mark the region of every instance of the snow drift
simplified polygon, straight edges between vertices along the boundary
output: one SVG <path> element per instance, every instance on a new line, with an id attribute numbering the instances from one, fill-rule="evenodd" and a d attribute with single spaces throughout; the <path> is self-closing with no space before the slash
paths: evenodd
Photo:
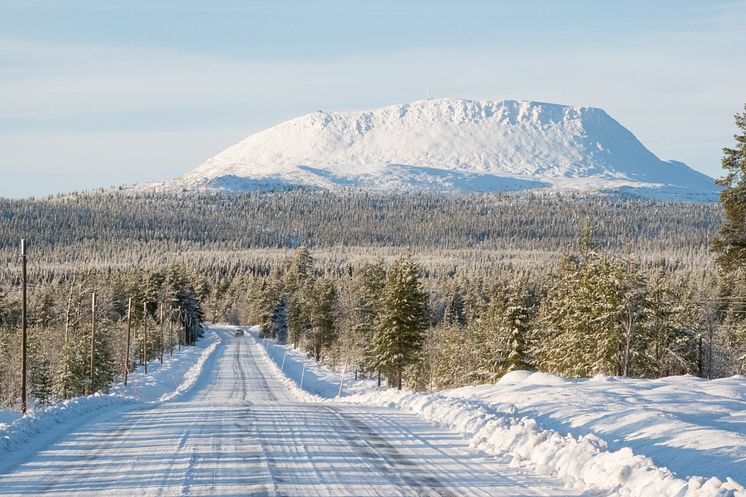
<path id="1" fill-rule="evenodd" d="M 570 380 L 547 374 L 518 371 L 508 374 L 496 384 L 468 387 L 437 393 L 426 393 L 377 388 L 374 381 L 354 382 L 350 371 L 343 378 L 291 348 L 262 341 L 263 348 L 297 389 L 301 379 L 309 402 L 325 399 L 405 409 L 461 433 L 478 449 L 541 474 L 559 476 L 575 486 L 606 496 L 665 497 L 746 497 L 746 427 L 746 379 L 739 377 L 705 380 L 691 376 L 670 377 L 657 380 L 638 380 L 599 376 L 591 379 Z M 341 383 L 343 396 L 338 398 Z"/>
<path id="2" fill-rule="evenodd" d="M 126 387 L 121 383 L 113 384 L 108 394 L 97 393 L 93 395 L 78 397 L 54 403 L 44 408 L 34 409 L 24 416 L 0 415 L 0 419 L 7 418 L 9 422 L 0 424 L 0 468 L 19 460 L 52 439 L 56 438 L 90 420 L 101 412 L 119 408 L 135 408 L 139 405 L 177 399 L 193 389 L 208 361 L 212 357 L 220 339 L 214 331 L 208 330 L 195 346 L 185 347 L 171 355 L 165 354 L 163 366 L 156 361 L 149 362 L 149 370 L 146 374 L 141 366 L 131 373 Z M 12 452 L 18 452 L 21 445 L 24 449 L 10 457 L 5 454 Z"/>
<path id="3" fill-rule="evenodd" d="M 522 101 L 474 101 L 458 99 L 438 99 L 391 106 L 364 112 L 314 112 L 254 134 L 210 159 L 172 184 L 175 188 L 212 188 L 232 191 L 302 187 L 328 189 L 417 190 L 448 192 L 514 191 L 535 189 L 606 190 L 641 196 L 690 200 L 715 200 L 718 189 L 712 179 L 678 162 L 661 160 L 641 144 L 634 135 L 601 109 Z"/>

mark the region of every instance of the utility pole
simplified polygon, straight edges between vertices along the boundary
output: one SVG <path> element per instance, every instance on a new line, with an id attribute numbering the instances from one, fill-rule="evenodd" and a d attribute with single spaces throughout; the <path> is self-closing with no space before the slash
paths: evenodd
<path id="1" fill-rule="evenodd" d="M 97 293 L 93 292 L 91 302 L 91 329 L 90 352 L 90 374 L 89 379 L 90 383 L 89 390 L 89 394 L 94 393 L 94 365 L 95 343 L 96 321 L 95 322 L 96 302 L 96 294 Z"/>
<path id="2" fill-rule="evenodd" d="M 179 329 L 178 334 L 178 350 L 181 351 L 182 343 L 182 336 L 181 329 Z M 183 316 L 182 317 L 182 312 L 180 307 L 178 310 L 178 320 L 181 320 Z M 183 330 L 186 331 L 186 330 L 187 329 Z"/>
<path id="3" fill-rule="evenodd" d="M 147 317 L 147 302 L 144 302 L 143 305 L 144 312 L 143 313 L 143 324 L 144 332 L 143 351 L 143 355 L 144 371 L 147 375 L 148 361 L 148 342 Z"/>
<path id="4" fill-rule="evenodd" d="M 186 314 L 185 317 L 186 317 L 185 322 L 185 345 L 191 345 L 191 314 Z"/>
<path id="5" fill-rule="evenodd" d="M 21 325 L 22 329 L 21 346 L 21 411 L 25 414 L 27 410 L 27 319 L 27 267 L 26 240 L 22 238 L 20 246 L 22 262 L 21 295 Z"/>
<path id="6" fill-rule="evenodd" d="M 164 320 L 163 311 L 163 305 L 161 302 L 160 307 L 160 364 L 163 365 L 164 343 L 164 325 L 163 318 Z"/>
<path id="7" fill-rule="evenodd" d="M 170 356 L 174 355 L 173 354 L 174 345 L 173 328 L 173 311 L 171 306 L 169 306 L 169 310 L 168 314 L 169 318 L 169 338 L 170 352 Z"/>
<path id="8" fill-rule="evenodd" d="M 126 345 L 124 363 L 124 385 L 127 386 L 128 377 L 129 369 L 130 345 L 131 335 L 131 316 L 132 300 L 131 296 L 128 300 L 127 323 L 127 328 Z"/>

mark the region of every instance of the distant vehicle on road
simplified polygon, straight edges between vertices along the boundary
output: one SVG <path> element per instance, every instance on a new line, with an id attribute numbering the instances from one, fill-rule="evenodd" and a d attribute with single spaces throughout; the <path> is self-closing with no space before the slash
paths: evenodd
<path id="1" fill-rule="evenodd" d="M 240 329 L 239 329 L 234 332 L 234 336 L 238 337 L 239 336 L 244 336 L 245 334 L 244 330 Z"/>

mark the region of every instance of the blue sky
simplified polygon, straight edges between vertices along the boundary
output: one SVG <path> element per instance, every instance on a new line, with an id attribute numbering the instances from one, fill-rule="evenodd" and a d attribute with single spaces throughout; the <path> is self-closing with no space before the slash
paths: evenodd
<path id="1" fill-rule="evenodd" d="M 358 110 L 427 98 L 428 87 L 433 96 L 499 100 L 509 98 L 603 107 L 661 158 L 680 160 L 711 176 L 720 176 L 721 147 L 732 144 L 733 114 L 744 109 L 746 81 L 746 1 L 468 1 L 210 1 L 84 1 L 0 0 L 0 196 L 21 197 L 170 178 L 180 175 L 246 135 L 282 121 L 315 110 Z"/>

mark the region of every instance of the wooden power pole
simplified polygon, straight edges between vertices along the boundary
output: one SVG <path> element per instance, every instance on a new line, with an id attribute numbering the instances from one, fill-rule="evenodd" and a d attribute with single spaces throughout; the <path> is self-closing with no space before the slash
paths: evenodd
<path id="1" fill-rule="evenodd" d="M 24 414 L 27 410 L 27 267 L 26 240 L 22 239 L 20 245 L 22 264 L 21 287 L 21 326 L 22 330 L 21 343 L 21 409 Z"/>
<path id="2" fill-rule="evenodd" d="M 93 291 L 91 299 L 91 329 L 90 352 L 90 361 L 89 368 L 90 366 L 89 381 L 90 381 L 89 394 L 94 394 L 94 370 L 95 344 L 96 322 L 95 318 L 96 308 L 96 293 Z"/>
<path id="3" fill-rule="evenodd" d="M 124 363 L 124 385 L 127 386 L 128 377 L 129 369 L 130 345 L 131 337 L 131 320 L 132 300 L 131 296 L 128 300 L 127 321 L 127 328 L 126 345 Z"/>
<path id="4" fill-rule="evenodd" d="M 168 314 L 169 318 L 169 340 L 170 352 L 170 356 L 173 356 L 174 343 L 173 328 L 173 311 L 171 307 L 170 305 Z"/>
<path id="5" fill-rule="evenodd" d="M 163 305 L 161 302 L 160 307 L 160 364 L 163 365 L 164 347 L 164 321 L 163 323 L 164 316 L 163 309 Z"/>
<path id="6" fill-rule="evenodd" d="M 147 375 L 148 361 L 148 341 L 147 318 L 147 302 L 143 302 L 143 326 L 144 330 L 143 351 L 143 355 L 144 371 Z"/>

